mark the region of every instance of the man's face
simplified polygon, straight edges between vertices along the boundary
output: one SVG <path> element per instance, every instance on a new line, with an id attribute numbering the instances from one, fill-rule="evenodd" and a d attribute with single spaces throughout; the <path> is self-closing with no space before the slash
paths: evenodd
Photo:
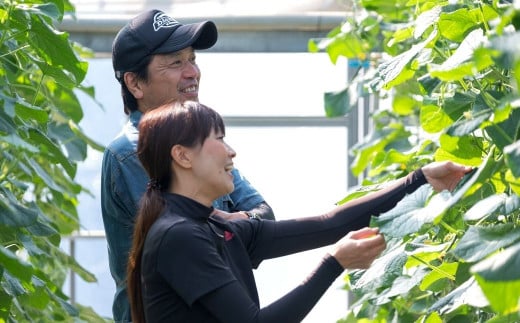
<path id="1" fill-rule="evenodd" d="M 140 110 L 146 110 L 157 107 L 173 100 L 185 101 L 189 100 L 198 101 L 198 93 L 200 77 L 200 71 L 196 63 L 196 58 L 194 50 L 190 46 L 180 51 L 172 53 L 154 55 L 148 67 L 148 82 L 140 82 L 142 98 L 138 99 Z"/>

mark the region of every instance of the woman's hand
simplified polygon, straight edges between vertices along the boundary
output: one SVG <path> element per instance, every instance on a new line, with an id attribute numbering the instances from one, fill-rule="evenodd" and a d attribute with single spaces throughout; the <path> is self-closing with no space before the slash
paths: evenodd
<path id="1" fill-rule="evenodd" d="M 432 185 L 433 189 L 438 192 L 445 190 L 453 191 L 457 185 L 464 176 L 466 174 L 472 170 L 472 167 L 456 164 L 450 161 L 444 161 L 442 162 L 434 162 L 422 167 L 423 174 L 430 185 Z"/>
<path id="2" fill-rule="evenodd" d="M 366 227 L 356 231 L 351 231 L 334 245 L 331 255 L 337 260 L 344 269 L 365 269 L 369 267 L 377 256 L 386 248 L 386 243 L 384 238 L 377 228 L 370 228 Z"/>

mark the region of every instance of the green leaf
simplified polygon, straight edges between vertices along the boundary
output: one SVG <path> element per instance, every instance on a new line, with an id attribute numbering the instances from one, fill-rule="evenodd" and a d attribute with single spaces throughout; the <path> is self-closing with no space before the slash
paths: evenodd
<path id="1" fill-rule="evenodd" d="M 445 315 L 466 304 L 470 305 L 477 308 L 485 308 L 489 303 L 478 284 L 476 283 L 475 279 L 471 278 L 453 290 L 447 295 L 436 301 L 430 308 L 429 313 L 434 312 L 438 312 Z"/>
<path id="2" fill-rule="evenodd" d="M 400 19 L 408 10 L 410 6 L 413 8 L 414 4 L 407 0 L 361 0 L 360 3 L 362 6 L 368 10 L 371 10 L 383 15 L 392 19 Z"/>
<path id="3" fill-rule="evenodd" d="M 520 140 L 504 147 L 504 153 L 506 164 L 516 178 L 520 178 Z"/>
<path id="4" fill-rule="evenodd" d="M 445 152 L 449 153 L 449 158 L 436 158 L 437 161 L 446 160 L 450 160 L 467 165 L 477 166 L 481 164 L 482 160 L 482 151 L 481 147 L 482 145 L 481 138 L 472 136 L 455 137 L 445 134 L 440 136 L 440 148 Z M 435 155 L 439 157 L 439 152 Z"/>
<path id="5" fill-rule="evenodd" d="M 475 61 L 471 61 L 474 51 L 485 43 L 487 39 L 484 35 L 482 29 L 477 29 L 468 34 L 468 35 L 452 55 L 440 65 L 438 66 L 431 65 L 429 72 L 432 77 L 436 77 L 444 81 L 457 81 L 467 76 L 472 76 L 481 70 L 493 64 L 492 59 L 482 61 L 481 65 L 476 66 Z"/>
<path id="6" fill-rule="evenodd" d="M 418 286 L 423 279 L 425 275 L 427 275 L 429 271 L 424 268 L 420 268 L 414 272 L 412 276 L 406 275 L 401 275 L 396 278 L 393 282 L 391 287 L 382 292 L 378 296 L 378 301 L 381 302 L 381 300 L 385 301 L 390 298 L 402 295 L 408 294 L 414 287 Z"/>
<path id="7" fill-rule="evenodd" d="M 417 109 L 418 103 L 418 102 L 413 99 L 410 95 L 400 94 L 396 94 L 394 95 L 394 99 L 392 102 L 392 108 L 394 112 L 400 115 L 408 115 L 412 113 Z"/>
<path id="8" fill-rule="evenodd" d="M 470 10 L 466 8 L 461 9 L 447 13 L 442 13 L 438 22 L 439 29 L 442 36 L 452 41 L 457 42 L 461 42 L 464 38 L 468 31 L 472 29 L 477 25 L 477 21 L 474 15 L 470 14 Z"/>
<path id="9" fill-rule="evenodd" d="M 371 88 L 377 91 L 383 88 L 388 88 L 390 84 L 395 85 L 399 83 L 394 82 L 404 71 L 406 75 L 402 81 L 412 76 L 412 72 L 406 69 L 406 66 L 411 63 L 414 58 L 431 42 L 434 40 L 437 34 L 436 32 L 432 32 L 426 40 L 418 44 L 414 45 L 407 51 L 381 64 L 377 70 L 375 76 L 369 84 Z"/>
<path id="10" fill-rule="evenodd" d="M 28 120 L 34 120 L 39 123 L 46 123 L 48 119 L 48 113 L 44 110 L 39 107 L 26 104 L 22 101 L 18 101 L 15 107 L 15 111 L 17 116 L 23 119 Z"/>
<path id="11" fill-rule="evenodd" d="M 520 239 L 520 228 L 516 228 L 511 224 L 499 224 L 487 227 L 479 226 L 471 226 L 466 232 L 452 252 L 458 258 L 468 262 L 476 262 L 481 260 L 493 253 L 512 244 Z"/>
<path id="12" fill-rule="evenodd" d="M 417 18 L 415 21 L 415 28 L 413 32 L 413 36 L 417 39 L 423 35 L 425 31 L 433 26 L 439 20 L 442 10 L 442 6 L 436 6 L 431 9 L 424 12 L 417 16 Z"/>
<path id="13" fill-rule="evenodd" d="M 449 126 L 453 121 L 448 115 L 444 113 L 443 109 L 437 106 L 431 105 L 425 105 L 421 107 L 420 114 L 420 120 L 422 128 L 427 132 L 432 133 L 436 133 L 441 131 L 445 128 Z"/>
<path id="14" fill-rule="evenodd" d="M 86 159 L 87 155 L 87 146 L 85 142 L 76 136 L 74 132 L 71 129 L 68 124 L 64 124 L 50 123 L 48 130 L 49 136 L 58 140 L 63 144 L 67 152 L 67 156 L 69 160 L 74 161 L 82 161 Z"/>
<path id="15" fill-rule="evenodd" d="M 61 66 L 63 70 L 71 73 L 69 79 L 73 80 L 73 84 L 80 84 L 83 80 L 86 74 L 88 63 L 80 61 L 73 51 L 70 44 L 67 33 L 57 31 L 52 27 L 36 16 L 31 16 L 30 35 L 28 41 L 32 48 L 38 53 L 40 57 L 44 58 L 50 68 L 54 69 Z"/>
<path id="16" fill-rule="evenodd" d="M 25 227 L 30 225 L 34 223 L 38 215 L 37 211 L 33 208 L 29 208 L 18 201 L 12 192 L 0 186 L 0 223 L 5 226 L 12 227 Z"/>
<path id="17" fill-rule="evenodd" d="M 57 7 L 55 3 L 44 3 L 42 4 L 33 4 L 30 6 L 18 6 L 18 9 L 21 9 L 30 13 L 38 14 L 39 15 L 46 16 L 52 19 L 53 20 L 60 20 L 64 12 L 60 12 Z"/>
<path id="18" fill-rule="evenodd" d="M 340 91 L 336 92 L 326 92 L 324 95 L 324 104 L 325 108 L 326 116 L 330 118 L 334 117 L 343 116 L 349 113 L 352 107 L 350 103 L 351 99 L 349 87 L 347 86 L 346 88 Z M 354 99 L 357 100 L 357 97 Z"/>
<path id="19" fill-rule="evenodd" d="M 78 125 L 71 120 L 69 120 L 68 124 L 72 132 L 79 138 L 84 141 L 92 148 L 100 152 L 102 152 L 105 150 L 105 146 L 95 141 L 89 137 L 82 131 L 81 130 Z"/>
<path id="20" fill-rule="evenodd" d="M 5 114 L 3 110 L 0 110 L 0 135 L 5 134 L 12 134 L 16 132 L 16 125 L 14 122 L 12 117 L 6 114 Z"/>
<path id="21" fill-rule="evenodd" d="M 363 171 L 372 160 L 374 155 L 379 151 L 382 151 L 390 143 L 394 143 L 398 141 L 398 139 L 405 138 L 409 138 L 410 134 L 401 124 L 391 124 L 382 129 L 377 129 L 371 133 L 369 135 L 365 140 L 355 145 L 352 149 L 357 154 L 356 158 L 351 167 L 353 174 L 357 176 Z"/>
<path id="22" fill-rule="evenodd" d="M 520 57 L 520 34 L 517 30 L 516 32 L 493 38 L 488 46 L 492 50 L 498 50 L 499 56 L 496 60 L 497 64 L 502 67 L 509 69 L 514 68 L 515 64 Z"/>
<path id="23" fill-rule="evenodd" d="M 406 251 L 409 256 L 406 264 L 406 268 L 412 268 L 438 260 L 444 257 L 445 250 L 451 245 L 447 243 L 433 244 L 431 242 L 427 243 L 424 243 L 424 240 L 428 238 L 424 234 L 423 236 L 419 236 L 412 241 L 406 244 Z"/>
<path id="24" fill-rule="evenodd" d="M 15 277 L 24 281 L 30 281 L 33 271 L 31 265 L 20 259 L 12 252 L 4 247 L 5 246 L 0 246 L 0 262 L 5 270 L 9 271 L 11 275 Z"/>
<path id="25" fill-rule="evenodd" d="M 56 122 L 61 123 L 66 123 L 71 121 L 78 124 L 83 117 L 83 112 L 79 101 L 74 91 L 61 87 L 63 88 L 56 89 L 52 91 L 53 107 L 53 112 L 58 112 L 53 115 Z"/>
<path id="26" fill-rule="evenodd" d="M 402 275 L 402 270 L 407 258 L 406 254 L 404 252 L 404 245 L 397 245 L 391 249 L 387 250 L 383 255 L 376 259 L 368 269 L 364 271 L 360 278 L 355 283 L 353 287 L 354 290 L 362 290 L 371 291 L 383 287 L 390 287 L 396 278 Z"/>
<path id="27" fill-rule="evenodd" d="M 9 295 L 16 297 L 23 295 L 29 292 L 23 285 L 21 281 L 16 277 L 12 276 L 7 270 L 3 274 L 2 281 L 2 285 Z"/>
<path id="28" fill-rule="evenodd" d="M 520 208 L 520 200 L 517 195 L 509 196 L 506 194 L 494 194 L 483 199 L 479 201 L 468 210 L 464 215 L 464 220 L 469 221 L 478 221 L 485 217 L 497 214 L 507 215 L 514 210 Z"/>
<path id="29" fill-rule="evenodd" d="M 519 311 L 520 289 L 520 273 L 518 269 L 520 265 L 520 243 L 518 243 L 474 265 L 471 269 L 489 301 L 492 308 L 497 312 L 503 314 L 507 314 Z"/>
<path id="30" fill-rule="evenodd" d="M 37 129 L 32 128 L 28 130 L 29 138 L 40 147 L 40 152 L 45 154 L 46 158 L 48 158 L 48 161 L 61 164 L 71 178 L 73 178 L 75 174 L 75 168 L 63 153 L 58 145 L 52 140 L 48 136 Z M 34 161 L 30 161 L 32 166 L 43 179 L 49 184 L 52 181 L 45 174 L 42 168 L 37 165 Z"/>
<path id="31" fill-rule="evenodd" d="M 454 280 L 455 275 L 458 269 L 459 263 L 455 262 L 447 263 L 449 262 L 443 262 L 440 266 L 436 267 L 428 274 L 424 278 L 420 284 L 420 290 L 427 290 L 427 288 L 439 280 L 444 279 Z"/>
<path id="32" fill-rule="evenodd" d="M 507 146 L 514 143 L 518 139 L 520 130 L 520 109 L 513 109 L 509 117 L 504 121 L 497 124 L 493 124 L 485 128 L 485 130 L 493 140 L 493 142 L 499 149 L 503 150 Z"/>
<path id="33" fill-rule="evenodd" d="M 447 129 L 446 133 L 451 136 L 455 136 L 459 137 L 471 134 L 477 129 L 479 129 L 482 124 L 491 117 L 493 111 L 489 110 L 483 110 L 478 112 L 466 114 L 464 119 L 459 119 L 454 123 Z"/>
<path id="34" fill-rule="evenodd" d="M 381 233 L 390 237 L 401 238 L 418 231 L 426 224 L 431 224 L 438 215 L 439 210 L 448 198 L 449 193 L 443 193 L 435 195 L 430 203 L 425 207 L 433 191 L 430 185 L 423 185 L 413 193 L 405 196 L 394 208 L 387 212 L 382 214 L 378 217 L 372 218 L 371 225 L 379 228 Z"/>
<path id="35" fill-rule="evenodd" d="M 452 120 L 456 120 L 463 116 L 465 111 L 469 109 L 469 108 L 476 100 L 476 94 L 472 92 L 456 92 L 453 96 L 445 97 L 443 102 L 442 107 L 446 114 L 448 114 Z"/>
<path id="36" fill-rule="evenodd" d="M 31 293 L 27 293 L 19 296 L 20 301 L 25 305 L 23 306 L 29 306 L 36 309 L 41 310 L 45 309 L 50 302 L 50 298 L 48 293 L 45 287 L 45 283 L 36 277 L 33 276 L 32 280 L 32 284 L 35 288 Z"/>
<path id="37" fill-rule="evenodd" d="M 520 271 L 517 269 L 520 268 L 520 243 L 517 243 L 483 260 L 471 267 L 471 272 L 479 275 L 483 279 L 487 281 L 520 281 Z M 518 231 L 515 229 L 515 235 L 509 239 L 514 239 L 518 238 Z M 518 290 L 519 295 L 520 297 L 520 290 Z"/>

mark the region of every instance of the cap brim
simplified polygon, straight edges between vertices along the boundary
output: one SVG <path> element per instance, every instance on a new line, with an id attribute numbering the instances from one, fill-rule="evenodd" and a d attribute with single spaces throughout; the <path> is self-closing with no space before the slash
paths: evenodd
<path id="1" fill-rule="evenodd" d="M 202 49 L 207 49 L 211 47 L 216 43 L 218 36 L 216 25 L 211 21 L 204 21 L 204 22 L 182 25 L 176 29 L 164 43 L 153 52 L 153 54 L 161 54 L 179 51 L 190 46 L 197 50 Z"/>

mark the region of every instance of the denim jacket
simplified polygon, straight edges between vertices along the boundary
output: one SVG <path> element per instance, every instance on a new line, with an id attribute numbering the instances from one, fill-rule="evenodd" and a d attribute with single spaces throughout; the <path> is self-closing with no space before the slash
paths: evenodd
<path id="1" fill-rule="evenodd" d="M 108 248 L 109 263 L 111 274 L 116 284 L 116 289 L 113 306 L 113 314 L 115 322 L 130 322 L 130 309 L 126 291 L 126 269 L 128 254 L 131 248 L 134 219 L 137 213 L 140 198 L 144 193 L 148 181 L 148 177 L 137 156 L 138 126 L 142 113 L 137 110 L 130 114 L 129 119 L 119 135 L 108 145 L 103 155 L 101 181 L 101 207 Z M 213 204 L 215 208 L 228 212 L 253 209 L 265 200 L 235 168 L 233 172 L 235 188 L 233 192 L 216 200 Z"/>

